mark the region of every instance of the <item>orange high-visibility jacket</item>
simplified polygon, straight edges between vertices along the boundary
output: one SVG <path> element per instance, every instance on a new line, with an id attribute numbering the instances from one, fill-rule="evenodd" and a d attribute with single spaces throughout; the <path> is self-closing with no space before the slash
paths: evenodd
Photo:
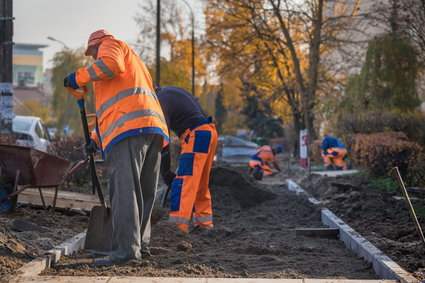
<path id="1" fill-rule="evenodd" d="M 102 43 L 99 48 L 97 59 L 91 66 L 78 69 L 76 76 L 76 82 L 80 87 L 85 86 L 88 82 L 93 82 L 96 101 L 96 113 L 98 124 L 98 133 L 100 140 L 93 136 L 98 145 L 100 144 L 105 153 L 115 144 L 124 138 L 129 136 L 152 133 L 164 135 L 164 147 L 169 143 L 168 131 L 162 110 L 153 88 L 152 79 L 145 65 L 128 45 L 121 41 L 111 38 L 106 38 Z"/>
<path id="2" fill-rule="evenodd" d="M 264 146 L 263 146 L 259 149 L 257 151 L 254 155 L 251 156 L 252 161 L 253 160 L 257 160 L 261 161 L 265 164 L 269 162 L 275 162 L 276 160 L 275 155 L 274 155 L 271 147 L 267 145 Z"/>

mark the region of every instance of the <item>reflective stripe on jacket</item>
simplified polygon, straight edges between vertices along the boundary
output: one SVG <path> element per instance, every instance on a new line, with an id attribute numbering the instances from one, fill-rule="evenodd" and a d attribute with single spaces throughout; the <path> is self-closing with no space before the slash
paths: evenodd
<path id="1" fill-rule="evenodd" d="M 150 133 L 160 134 L 164 136 L 164 147 L 168 144 L 169 140 L 167 128 L 162 110 L 153 88 L 152 79 L 145 65 L 128 45 L 121 41 L 111 38 L 107 38 L 102 43 L 99 48 L 97 59 L 91 66 L 84 68 L 80 68 L 77 72 L 76 76 L 77 84 L 81 87 L 92 81 L 96 99 L 96 114 L 98 122 L 98 127 L 103 151 L 107 152 L 111 147 L 122 139 L 129 136 Z"/>

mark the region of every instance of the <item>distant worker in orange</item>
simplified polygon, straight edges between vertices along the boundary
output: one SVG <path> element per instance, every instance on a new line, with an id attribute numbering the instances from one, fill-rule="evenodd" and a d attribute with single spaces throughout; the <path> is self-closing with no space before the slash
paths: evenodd
<path id="1" fill-rule="evenodd" d="M 265 176 L 271 176 L 275 174 L 269 166 L 270 161 L 276 169 L 280 172 L 282 171 L 279 166 L 276 159 L 276 155 L 282 153 L 283 149 L 282 145 L 279 144 L 273 147 L 266 145 L 257 150 L 255 154 L 251 156 L 251 159 L 249 163 L 250 168 L 254 178 L 260 180 Z"/>
<path id="2" fill-rule="evenodd" d="M 180 229 L 187 232 L 192 219 L 194 227 L 213 228 L 211 196 L 209 188 L 209 181 L 210 171 L 216 150 L 218 139 L 218 135 L 214 124 L 211 117 L 206 116 L 198 102 L 197 98 L 182 88 L 175 86 L 166 86 L 161 88 L 157 88 L 156 92 L 164 113 L 168 127 L 179 137 L 182 149 L 179 157 L 178 166 L 176 173 L 170 171 L 170 152 L 165 153 L 162 157 L 161 168 L 161 173 L 166 184 L 171 187 L 170 206 L 169 221 L 177 224 Z"/>
<path id="3" fill-rule="evenodd" d="M 96 103 L 96 132 L 89 143 L 84 145 L 84 152 L 89 153 L 94 153 L 99 149 L 105 156 L 105 160 L 112 213 L 112 251 L 109 258 L 94 260 L 95 265 L 114 264 L 133 259 L 150 256 L 149 246 L 151 230 L 150 220 L 153 207 L 160 169 L 161 154 L 163 147 L 167 146 L 169 141 L 168 130 L 160 104 L 154 90 L 152 79 L 145 65 L 128 45 L 122 41 L 115 39 L 112 34 L 105 30 L 98 30 L 90 35 L 85 55 L 91 56 L 95 59 L 94 63 L 87 67 L 81 68 L 64 78 L 64 86 L 75 90 L 92 82 L 94 90 Z"/>
<path id="4" fill-rule="evenodd" d="M 347 170 L 346 164 L 344 160 L 347 156 L 347 150 L 345 146 L 342 141 L 337 138 L 332 136 L 324 135 L 322 142 L 322 151 L 323 149 L 322 156 L 324 161 L 324 165 L 326 170 L 333 170 L 333 163 L 337 170 Z"/>

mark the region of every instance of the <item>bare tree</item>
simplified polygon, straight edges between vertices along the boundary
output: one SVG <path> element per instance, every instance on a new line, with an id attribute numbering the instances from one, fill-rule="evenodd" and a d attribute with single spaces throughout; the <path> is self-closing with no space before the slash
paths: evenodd
<path id="1" fill-rule="evenodd" d="M 395 33 L 397 32 L 406 34 L 411 39 L 418 51 L 418 54 L 422 61 L 425 62 L 425 0 L 387 0 L 383 1 L 376 1 L 372 7 L 372 12 L 370 16 L 375 25 L 380 25 L 384 27 L 387 33 Z"/>
<path id="2" fill-rule="evenodd" d="M 155 56 L 156 18 L 156 5 L 153 0 L 143 2 L 143 4 L 139 4 L 140 12 L 137 12 L 134 18 L 140 30 L 140 32 L 136 44 L 136 48 L 139 52 L 140 57 L 147 63 L 150 64 L 155 61 Z M 171 0 L 162 0 L 161 19 L 161 41 L 166 44 L 163 49 L 170 52 L 169 55 L 172 59 L 173 55 L 174 48 L 173 48 L 177 41 L 187 36 L 188 30 L 183 24 L 183 20 L 180 9 L 176 2 Z"/>

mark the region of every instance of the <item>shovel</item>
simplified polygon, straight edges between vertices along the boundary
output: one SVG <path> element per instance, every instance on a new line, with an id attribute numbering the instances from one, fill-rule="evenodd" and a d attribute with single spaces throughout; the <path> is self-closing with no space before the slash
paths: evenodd
<path id="1" fill-rule="evenodd" d="M 111 209 L 107 207 L 104 198 L 96 171 L 93 153 L 87 156 L 89 163 L 93 187 L 95 188 L 100 202 L 100 206 L 94 206 L 91 211 L 84 245 L 84 249 L 98 254 L 102 254 L 106 255 L 110 254 L 112 247 L 112 230 Z M 80 110 L 85 139 L 86 144 L 90 141 L 90 137 L 85 109 L 83 96 L 88 91 L 84 86 L 83 91 L 78 91 L 68 88 L 71 93 L 78 98 L 78 103 Z"/>

